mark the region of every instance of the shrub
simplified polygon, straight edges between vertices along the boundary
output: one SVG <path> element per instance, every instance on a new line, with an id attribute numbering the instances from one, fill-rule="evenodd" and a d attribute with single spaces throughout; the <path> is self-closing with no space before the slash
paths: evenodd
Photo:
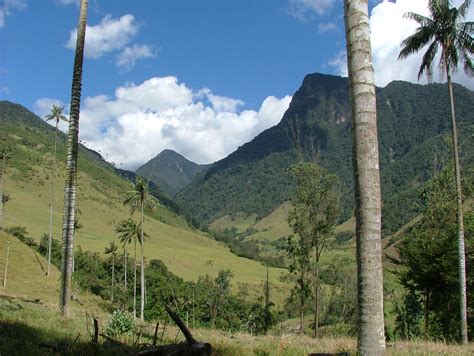
<path id="1" fill-rule="evenodd" d="M 106 333 L 112 337 L 115 337 L 123 335 L 132 333 L 135 327 L 133 318 L 130 314 L 120 310 L 115 310 L 112 315 L 108 322 L 106 329 Z"/>

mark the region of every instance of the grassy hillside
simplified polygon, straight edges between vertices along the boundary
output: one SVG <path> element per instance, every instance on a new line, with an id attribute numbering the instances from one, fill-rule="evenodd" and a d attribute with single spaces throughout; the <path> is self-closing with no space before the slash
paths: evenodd
<path id="1" fill-rule="evenodd" d="M 11 195 L 11 200 L 6 204 L 4 217 L 6 226 L 25 226 L 31 237 L 38 241 L 44 233 L 49 232 L 49 206 L 53 161 L 52 152 L 53 129 L 22 107 L 4 102 L 0 104 L 0 142 L 10 148 L 12 158 L 8 163 L 4 189 Z M 149 213 L 145 222 L 145 230 L 150 236 L 145 243 L 145 256 L 147 260 L 161 259 L 172 272 L 185 279 L 190 280 L 206 274 L 216 275 L 219 269 L 230 269 L 234 272 L 233 285 L 248 284 L 252 292 L 260 291 L 260 284 L 265 275 L 265 268 L 258 262 L 235 256 L 223 245 L 190 228 L 183 217 L 177 215 L 162 205 L 152 213 Z M 125 192 L 130 189 L 130 183 L 115 174 L 113 169 L 82 149 L 79 157 L 78 200 L 80 222 L 84 227 L 77 232 L 75 243 L 85 250 L 103 252 L 104 248 L 112 241 L 118 242 L 115 227 L 121 220 L 129 217 L 129 210 L 122 205 Z M 59 172 L 56 180 L 54 214 L 54 238 L 60 239 L 61 231 L 64 172 L 64 135 L 61 133 L 56 163 Z M 278 281 L 278 277 L 283 271 L 273 268 L 270 274 L 273 283 L 278 287 L 280 299 L 286 294 L 284 284 Z"/>

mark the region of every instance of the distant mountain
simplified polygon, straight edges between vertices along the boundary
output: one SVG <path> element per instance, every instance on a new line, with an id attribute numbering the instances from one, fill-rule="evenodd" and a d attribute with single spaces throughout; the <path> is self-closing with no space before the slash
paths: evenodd
<path id="1" fill-rule="evenodd" d="M 198 175 L 192 183 L 177 194 L 178 202 L 200 220 L 208 223 L 226 215 L 242 212 L 249 214 L 257 213 L 261 219 L 282 203 L 290 199 L 294 190 L 294 183 L 286 172 L 288 167 L 300 159 L 313 160 L 338 176 L 343 188 L 341 221 L 349 218 L 353 213 L 354 205 L 351 142 L 351 114 L 349 102 L 347 78 L 320 74 L 311 74 L 306 76 L 279 124 L 263 132 L 250 142 L 242 146 L 227 157 L 217 162 L 207 171 Z M 397 81 L 377 90 L 377 106 L 383 202 L 383 226 L 385 234 L 395 231 L 419 213 L 417 201 L 421 188 L 433 175 L 436 167 L 450 161 L 450 118 L 447 86 L 443 84 L 420 85 Z M 462 165 L 464 174 L 474 166 L 474 92 L 459 85 L 454 85 L 456 108 L 460 136 Z"/>
<path id="2" fill-rule="evenodd" d="M 173 195 L 186 186 L 190 184 L 197 174 L 209 168 L 212 165 L 199 165 L 187 159 L 173 150 L 165 149 L 155 157 L 136 170 L 136 173 L 151 180 L 156 185 L 169 194 Z"/>

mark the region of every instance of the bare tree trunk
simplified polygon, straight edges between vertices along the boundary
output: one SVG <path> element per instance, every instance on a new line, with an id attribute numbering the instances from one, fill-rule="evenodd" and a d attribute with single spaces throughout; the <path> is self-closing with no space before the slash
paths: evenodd
<path id="1" fill-rule="evenodd" d="M 457 198 L 457 213 L 458 235 L 458 252 L 459 274 L 460 326 L 461 339 L 463 344 L 468 344 L 467 321 L 467 301 L 466 278 L 465 246 L 464 235 L 463 209 L 462 202 L 462 191 L 459 159 L 457 133 L 454 104 L 453 90 L 449 68 L 447 68 L 447 74 L 449 95 L 451 115 L 453 150 L 453 156 L 455 171 L 455 178 Z"/>
<path id="2" fill-rule="evenodd" d="M 51 190 L 50 213 L 49 227 L 48 248 L 48 257 L 47 276 L 50 276 L 51 264 L 51 256 L 52 240 L 53 218 L 54 195 L 55 185 L 56 163 L 57 138 L 58 125 L 58 121 L 56 121 L 53 154 L 53 165 L 51 186 Z"/>
<path id="3" fill-rule="evenodd" d="M 315 272 L 315 304 L 314 325 L 314 332 L 313 337 L 318 338 L 319 338 L 319 324 L 320 304 L 320 300 L 319 289 L 320 285 L 319 278 L 319 260 L 316 261 Z"/>
<path id="4" fill-rule="evenodd" d="M 136 238 L 134 241 L 134 279 L 133 298 L 133 314 L 135 319 L 137 317 L 136 308 L 136 297 L 137 279 L 137 269 L 136 265 L 137 261 L 136 256 Z"/>
<path id="5" fill-rule="evenodd" d="M 84 50 L 87 15 L 88 0 L 81 0 L 81 4 L 74 63 L 71 97 L 70 115 L 67 148 L 66 175 L 63 216 L 62 229 L 62 237 L 63 241 L 62 254 L 61 279 L 60 298 L 59 306 L 62 314 L 67 315 L 69 311 L 68 307 L 70 296 L 72 269 L 72 264 L 74 232 L 76 194 L 77 180 L 77 166 L 78 144 L 79 121 L 82 79 L 83 55 Z"/>
<path id="6" fill-rule="evenodd" d="M 4 187 L 5 167 L 5 162 L 6 158 L 5 155 L 6 153 L 5 152 L 1 152 L 2 156 L 2 167 L 0 183 L 0 230 L 3 230 L 4 226 L 3 222 L 3 194 Z"/>
<path id="7" fill-rule="evenodd" d="M 381 201 L 376 111 L 376 100 L 373 68 L 371 62 L 370 33 L 368 18 L 368 0 L 344 0 L 346 38 L 349 79 L 349 87 L 352 111 L 353 165 L 355 181 L 356 215 L 356 237 L 358 288 L 358 353 L 362 355 L 384 355 L 385 349 L 383 302 L 383 273 L 381 253 Z"/>
<path id="8" fill-rule="evenodd" d="M 125 247 L 124 249 L 124 287 L 126 294 L 127 292 L 127 253 Z"/>
<path id="9" fill-rule="evenodd" d="M 114 299 L 114 272 L 115 268 L 114 261 L 114 255 L 112 255 L 112 273 L 111 290 L 111 300 L 113 303 Z"/>
<path id="10" fill-rule="evenodd" d="M 144 312 L 145 298 L 144 294 L 145 290 L 144 273 L 144 230 L 143 232 L 144 226 L 144 203 L 142 203 L 141 206 L 141 302 L 140 317 L 141 321 L 144 321 Z"/>
<path id="11" fill-rule="evenodd" d="M 4 273 L 3 286 L 5 288 L 6 288 L 7 282 L 8 267 L 9 261 L 10 246 L 10 242 L 8 240 L 7 245 L 7 249 L 6 260 Z"/>

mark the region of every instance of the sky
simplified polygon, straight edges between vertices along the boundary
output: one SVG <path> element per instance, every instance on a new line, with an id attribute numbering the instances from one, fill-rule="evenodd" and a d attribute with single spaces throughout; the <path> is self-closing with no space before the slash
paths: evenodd
<path id="1" fill-rule="evenodd" d="M 198 163 L 210 163 L 223 158 L 265 130 L 279 122 L 306 74 L 316 72 L 347 76 L 342 0 L 89 0 L 80 123 L 80 140 L 87 146 L 101 153 L 104 158 L 120 167 L 134 170 L 168 147 Z M 66 114 L 69 110 L 72 70 L 80 0 L 0 0 L 0 99 L 19 103 L 44 118 L 54 104 L 64 105 Z M 422 52 L 403 61 L 397 61 L 401 41 L 415 31 L 416 24 L 402 16 L 410 10 L 428 16 L 427 0 L 369 0 L 369 7 L 373 64 L 377 86 L 383 87 L 393 80 L 406 80 L 416 83 Z M 459 72 L 454 75 L 454 80 L 474 91 L 474 80 Z M 474 21 L 474 10 L 472 9 L 465 20 Z M 434 81 L 444 81 L 436 73 Z M 454 0 L 453 5 L 459 5 L 462 1 Z"/>

